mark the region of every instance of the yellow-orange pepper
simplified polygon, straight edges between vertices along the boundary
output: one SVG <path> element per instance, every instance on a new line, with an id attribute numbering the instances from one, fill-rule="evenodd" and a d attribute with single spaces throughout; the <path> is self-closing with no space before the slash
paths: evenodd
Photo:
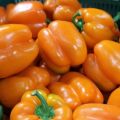
<path id="1" fill-rule="evenodd" d="M 28 27 L 24 25 L 12 24 L 5 24 L 7 25 L 2 25 L 0 28 L 0 78 L 4 78 L 17 73 L 21 71 L 31 64 L 34 61 L 38 54 L 39 50 L 38 46 L 34 40 L 32 38 L 32 34 Z"/>
<path id="2" fill-rule="evenodd" d="M 69 72 L 63 76 L 60 80 L 61 81 L 55 82 L 50 84 L 49 88 L 50 92 L 51 92 L 58 95 L 62 97 L 72 110 L 73 110 L 78 106 L 82 104 L 91 103 L 89 102 L 94 103 L 102 103 L 103 101 L 103 96 L 102 94 L 93 82 L 92 83 L 90 79 L 89 79 L 83 75 L 77 72 Z"/>
<path id="3" fill-rule="evenodd" d="M 109 14 L 103 10 L 95 8 L 82 8 L 78 10 L 73 17 L 73 22 L 78 28 L 81 32 L 88 47 L 89 48 L 93 48 L 95 44 L 101 41 L 106 39 L 109 40 L 113 40 L 115 33 L 115 25 L 114 20 L 110 14 Z"/>
<path id="4" fill-rule="evenodd" d="M 19 74 L 15 76 L 9 77 L 5 79 L 1 79 L 0 82 L 0 102 L 7 107 L 10 107 L 11 108 L 19 102 L 21 97 L 24 93 L 25 92 L 29 90 L 40 89 L 44 90 L 45 91 L 47 92 L 45 93 L 49 93 L 48 89 L 44 87 L 47 86 L 50 82 L 50 76 L 48 72 L 44 69 L 39 67 L 31 66 L 30 67 L 23 71 Z"/>
<path id="5" fill-rule="evenodd" d="M 77 10 L 81 8 L 81 4 L 77 1 L 79 0 L 46 0 L 44 4 L 44 8 L 49 17 L 55 20 L 62 20 L 71 21 L 72 19 L 72 17 Z"/>
<path id="6" fill-rule="evenodd" d="M 86 45 L 82 36 L 77 29 L 71 22 L 65 21 L 54 21 L 50 23 L 47 28 L 44 28 L 39 32 L 38 37 L 38 42 L 40 50 L 40 53 L 43 58 L 49 67 L 56 72 L 63 73 L 69 70 L 70 66 L 77 66 L 83 63 L 84 62 L 87 55 L 87 50 Z"/>
<path id="7" fill-rule="evenodd" d="M 44 91 L 38 90 L 36 91 L 31 91 L 27 92 L 22 96 L 21 101 L 21 102 L 16 105 L 13 109 L 10 116 L 10 120 L 72 120 L 72 113 L 71 109 L 67 106 L 63 100 L 63 99 L 58 96 L 54 94 L 49 94 L 47 95 Z"/>

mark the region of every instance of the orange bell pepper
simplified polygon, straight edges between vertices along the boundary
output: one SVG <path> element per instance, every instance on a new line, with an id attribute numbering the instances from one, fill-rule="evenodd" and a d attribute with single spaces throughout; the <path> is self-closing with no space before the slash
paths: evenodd
<path id="1" fill-rule="evenodd" d="M 76 109 L 73 113 L 73 120 L 120 120 L 120 108 L 115 106 L 103 104 L 84 104 L 86 105 L 82 105 L 77 108 Z"/>
<path id="2" fill-rule="evenodd" d="M 39 33 L 38 36 L 38 42 L 40 50 L 40 53 L 43 58 L 49 67 L 56 72 L 61 73 L 63 73 L 69 70 L 70 66 L 77 66 L 83 63 L 84 62 L 87 55 L 87 50 L 86 45 L 84 41 L 82 36 L 76 28 L 71 22 L 63 21 L 52 21 L 47 28 L 43 28 Z"/>
<path id="3" fill-rule="evenodd" d="M 10 107 L 11 108 L 19 102 L 21 97 L 24 93 L 26 91 L 30 90 L 39 89 L 39 88 L 44 90 L 45 91 L 47 92 L 45 93 L 49 93 L 48 89 L 44 87 L 47 86 L 49 84 L 50 80 L 50 76 L 49 74 L 45 69 L 33 66 L 32 66 L 28 68 L 21 73 L 15 76 L 10 77 L 5 79 L 0 80 L 0 102 L 7 107 Z"/>
<path id="4" fill-rule="evenodd" d="M 51 84 L 50 84 L 49 88 L 50 92 L 54 93 L 62 97 L 69 106 L 71 109 L 75 109 L 78 106 L 82 104 L 93 102 L 91 103 L 102 103 L 103 101 L 103 97 L 101 93 L 94 83 L 93 83 L 87 78 L 81 74 L 76 72 L 70 72 L 66 74 L 60 79 L 60 82 L 55 82 Z"/>
<path id="5" fill-rule="evenodd" d="M 96 59 L 101 70 L 112 82 L 116 84 L 120 84 L 120 76 L 119 78 L 120 72 L 120 65 L 119 67 L 120 63 L 120 44 L 116 42 L 107 40 L 103 40 L 105 41 L 102 41 L 95 46 L 94 50 L 95 56 L 96 54 Z"/>
<path id="6" fill-rule="evenodd" d="M 55 20 L 60 20 L 71 21 L 72 19 L 72 17 L 77 10 L 81 8 L 81 4 L 77 1 L 79 0 L 46 0 L 44 4 L 44 8 L 49 17 Z"/>
<path id="7" fill-rule="evenodd" d="M 8 12 L 9 10 L 8 15 L 8 22 L 10 23 L 14 23 L 23 24 L 27 25 L 30 29 L 32 33 L 33 38 L 36 38 L 38 34 L 39 31 L 43 28 L 47 26 L 46 21 L 46 15 L 43 9 L 43 4 L 41 2 L 37 1 L 23 1 L 25 2 L 21 2 L 17 4 L 16 4 L 13 8 L 11 4 L 11 7 L 7 6 L 9 7 Z"/>
<path id="8" fill-rule="evenodd" d="M 13 24 L 9 24 L 5 25 L 2 25 L 0 28 L 0 61 L 0 78 L 8 77 L 9 76 L 17 73 L 21 71 L 31 64 L 35 59 L 37 56 L 39 51 L 38 46 L 32 39 L 32 35 L 30 31 L 27 26 L 23 25 Z"/>
<path id="9" fill-rule="evenodd" d="M 93 48 L 95 44 L 101 41 L 106 39 L 111 40 L 113 40 L 115 34 L 114 32 L 115 28 L 114 19 L 106 12 L 100 9 L 94 8 L 84 8 L 80 9 L 78 12 L 77 11 L 73 17 L 73 22 L 76 26 L 81 32 L 81 33 L 83 36 L 88 47 L 89 48 Z"/>
<path id="10" fill-rule="evenodd" d="M 6 16 L 7 18 L 5 8 L 0 6 L 0 25 L 7 23 L 7 19 Z"/>
<path id="11" fill-rule="evenodd" d="M 107 104 L 114 105 L 120 107 L 120 87 L 116 89 L 110 94 L 110 95 L 108 99 Z"/>
<path id="12" fill-rule="evenodd" d="M 97 62 L 96 57 L 94 54 L 88 54 L 87 58 L 83 65 L 83 68 L 85 75 L 98 85 L 101 90 L 106 91 L 110 91 L 114 89 L 115 89 L 116 85 L 116 84 L 112 82 L 112 80 L 107 77 L 100 69 Z"/>
<path id="13" fill-rule="evenodd" d="M 13 109 L 10 116 L 10 120 L 72 120 L 72 112 L 71 110 L 64 102 L 60 97 L 54 94 L 49 94 L 43 93 L 45 92 L 40 90 L 38 91 L 39 90 L 32 92 L 34 91 L 26 92 L 22 97 L 21 102 L 16 105 Z"/>
<path id="14" fill-rule="evenodd" d="M 43 6 L 41 2 L 35 1 L 23 1 L 25 2 L 20 2 L 13 7 L 13 9 L 11 9 L 8 15 L 8 20 L 11 24 L 11 22 L 14 23 L 28 24 L 41 23 L 45 21 L 46 19 L 46 15 L 44 11 L 43 10 Z"/>

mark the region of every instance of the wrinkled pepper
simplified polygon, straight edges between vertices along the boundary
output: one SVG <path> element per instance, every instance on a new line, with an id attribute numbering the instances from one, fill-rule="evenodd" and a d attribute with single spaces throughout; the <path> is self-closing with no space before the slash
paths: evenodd
<path id="1" fill-rule="evenodd" d="M 6 19 L 7 15 L 6 17 L 6 12 L 4 7 L 0 6 L 0 25 L 7 23 L 7 17 Z"/>
<path id="2" fill-rule="evenodd" d="M 0 26 L 0 78 L 4 78 L 15 74 L 21 71 L 31 64 L 34 61 L 38 54 L 39 50 L 37 43 L 32 39 L 32 34 L 28 27 L 24 25 L 12 24 L 8 24 Z"/>
<path id="3" fill-rule="evenodd" d="M 50 92 L 51 92 L 58 95 L 63 98 L 65 102 L 69 105 L 69 107 L 73 110 L 78 106 L 82 104 L 91 103 L 89 102 L 96 103 L 102 103 L 103 101 L 103 96 L 102 94 L 93 82 L 89 79 L 83 75 L 77 72 L 68 72 L 67 74 L 63 75 L 63 77 L 59 80 L 61 81 L 55 82 L 50 84 L 49 87 Z"/>
<path id="4" fill-rule="evenodd" d="M 9 77 L 5 79 L 1 79 L 0 82 L 0 102 L 5 106 L 11 108 L 15 106 L 20 100 L 20 99 L 24 92 L 29 91 L 27 90 L 41 89 L 45 91 L 47 92 L 45 93 L 49 93 L 49 90 L 46 88 L 44 87 L 47 86 L 49 84 L 50 80 L 50 76 L 49 74 L 45 69 L 33 66 L 32 66 L 28 68 L 21 73 L 15 76 Z"/>
<path id="5" fill-rule="evenodd" d="M 107 104 L 114 105 L 120 107 L 120 87 L 119 87 L 113 91 L 110 95 L 108 99 Z"/>
<path id="6" fill-rule="evenodd" d="M 104 74 L 114 83 L 118 85 L 120 85 L 120 76 L 119 78 L 120 72 L 120 44 L 116 42 L 107 40 L 103 40 L 105 41 L 102 41 L 95 46 L 94 49 L 94 53 L 96 57 L 96 59 L 98 63 L 99 67 Z"/>
<path id="7" fill-rule="evenodd" d="M 8 22 L 11 23 L 23 24 L 27 25 L 30 29 L 33 35 L 33 38 L 36 38 L 39 31 L 40 30 L 45 27 L 47 26 L 46 19 L 46 15 L 43 9 L 43 4 L 41 2 L 37 1 L 23 1 L 25 2 L 21 2 L 17 4 L 12 8 L 9 10 L 8 15 Z"/>
<path id="8" fill-rule="evenodd" d="M 86 45 L 84 41 L 82 36 L 77 29 L 71 22 L 65 21 L 54 21 L 50 23 L 47 28 L 44 28 L 39 32 L 38 37 L 38 42 L 40 50 L 40 54 L 45 61 L 49 67 L 50 68 L 56 72 L 61 73 L 63 73 L 69 70 L 70 66 L 77 66 L 81 64 L 85 61 L 87 54 L 87 50 Z"/>
<path id="9" fill-rule="evenodd" d="M 61 20 L 70 21 L 72 20 L 72 16 L 73 16 L 75 12 L 81 8 L 81 4 L 77 1 L 79 0 L 46 0 L 44 3 L 44 9 L 46 12 L 49 18 L 56 20 Z"/>
<path id="10" fill-rule="evenodd" d="M 47 94 L 43 92 L 45 91 L 38 90 L 37 91 L 33 91 L 27 92 L 22 96 L 21 101 L 21 102 L 16 105 L 13 109 L 10 116 L 10 120 L 72 120 L 72 113 L 71 109 L 67 106 L 63 100 L 63 99 L 58 96 L 54 94 Z"/>
<path id="11" fill-rule="evenodd" d="M 105 11 L 100 9 L 94 8 L 82 8 L 78 10 L 74 15 L 72 20 L 75 25 L 80 31 L 83 36 L 86 43 L 88 47 L 89 48 L 93 48 L 95 44 L 96 44 L 101 41 L 106 39 L 109 40 L 113 40 L 113 39 L 115 35 L 115 25 L 114 20 L 110 14 L 109 14 Z"/>
<path id="12" fill-rule="evenodd" d="M 112 105 L 100 104 L 86 104 L 82 105 L 76 108 L 76 109 L 73 113 L 73 120 L 120 120 L 120 108 Z"/>
<path id="13" fill-rule="evenodd" d="M 94 82 L 96 83 L 94 84 L 98 84 L 97 85 L 101 90 L 106 91 L 110 91 L 114 89 L 115 89 L 116 85 L 113 81 L 112 83 L 112 80 L 107 77 L 104 73 L 104 72 L 101 71 L 97 62 L 96 57 L 95 55 L 91 53 L 92 54 L 88 54 L 87 58 L 84 63 L 83 66 L 83 68 L 84 74 Z"/>

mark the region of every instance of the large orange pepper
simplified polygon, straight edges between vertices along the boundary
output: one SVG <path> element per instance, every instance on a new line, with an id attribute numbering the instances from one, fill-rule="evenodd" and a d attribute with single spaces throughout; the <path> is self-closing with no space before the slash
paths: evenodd
<path id="1" fill-rule="evenodd" d="M 107 40 L 103 40 L 105 41 L 102 41 L 95 46 L 94 50 L 95 56 L 96 54 L 96 59 L 98 63 L 99 67 L 102 71 L 112 82 L 116 84 L 120 84 L 120 76 L 119 78 L 120 72 L 120 44 L 116 42 Z"/>
<path id="2" fill-rule="evenodd" d="M 119 87 L 113 91 L 110 95 L 108 99 L 107 104 L 114 105 L 120 107 L 120 87 Z"/>
<path id="3" fill-rule="evenodd" d="M 38 37 L 38 42 L 40 50 L 40 53 L 47 64 L 51 69 L 57 72 L 62 73 L 63 73 L 69 70 L 70 66 L 77 66 L 83 63 L 84 62 L 87 55 L 87 50 L 86 45 L 84 41 L 82 36 L 77 29 L 71 22 L 63 21 L 52 21 L 47 28 L 44 28 L 39 32 Z"/>
<path id="4" fill-rule="evenodd" d="M 47 13 L 49 17 L 55 20 L 62 20 L 71 21 L 72 19 L 72 17 L 77 10 L 81 8 L 81 4 L 77 1 L 79 0 L 46 0 L 44 4 L 44 8 Z"/>
<path id="5" fill-rule="evenodd" d="M 114 34 L 115 26 L 114 21 L 112 17 L 113 16 L 111 16 L 106 12 L 100 9 L 94 8 L 81 8 L 78 12 L 77 11 L 73 17 L 73 21 L 72 19 L 73 22 L 78 28 L 81 32 L 81 33 L 83 36 L 88 47 L 89 48 L 93 48 L 95 44 L 101 41 L 106 39 L 111 40 L 113 40 L 115 33 Z"/>
<path id="6" fill-rule="evenodd" d="M 8 22 L 11 23 L 25 24 L 29 27 L 32 32 L 33 36 L 33 38 L 36 38 L 39 31 L 40 30 L 44 27 L 46 27 L 47 26 L 46 21 L 46 15 L 43 9 L 43 4 L 41 2 L 35 1 L 23 1 L 25 2 L 21 2 L 15 5 L 14 7 L 10 6 L 8 8 Z"/>
<path id="7" fill-rule="evenodd" d="M 71 109 L 67 106 L 63 100 L 63 99 L 58 96 L 54 94 L 47 94 L 43 92 L 45 91 L 38 90 L 33 92 L 33 91 L 27 92 L 22 96 L 21 101 L 21 102 L 16 105 L 13 109 L 10 116 L 10 120 L 72 120 L 72 113 Z"/>
<path id="8" fill-rule="evenodd" d="M 15 76 L 10 77 L 5 79 L 2 79 L 0 82 L 0 102 L 6 106 L 6 107 L 10 107 L 11 108 L 20 101 L 21 96 L 23 95 L 25 91 L 31 90 L 35 89 L 40 88 L 47 92 L 47 93 L 49 92 L 47 88 L 44 87 L 47 86 L 49 84 L 50 80 L 50 76 L 49 74 L 45 69 L 33 66 L 32 66 L 28 68 L 21 73 Z"/>
<path id="9" fill-rule="evenodd" d="M 112 105 L 100 104 L 84 104 L 86 105 L 82 105 L 77 108 L 76 109 L 73 113 L 73 120 L 120 120 L 120 108 Z"/>
<path id="10" fill-rule="evenodd" d="M 99 87 L 101 89 L 104 91 L 109 91 L 113 90 L 116 86 L 116 84 L 112 82 L 112 80 L 107 77 L 100 69 L 96 59 L 96 56 L 93 54 L 88 54 L 87 58 L 83 65 L 83 69 L 86 76 L 92 80 L 94 81 L 92 82 L 95 82 Z"/>
<path id="11" fill-rule="evenodd" d="M 0 78 L 8 77 L 9 76 L 17 73 L 21 71 L 31 64 L 34 61 L 38 54 L 39 49 L 38 48 L 37 43 L 34 42 L 32 38 L 32 34 L 30 30 L 29 30 L 27 26 L 23 25 L 13 24 L 9 24 L 5 25 L 2 25 L 0 28 Z"/>
<path id="12" fill-rule="evenodd" d="M 0 25 L 7 23 L 7 19 L 6 16 L 7 18 L 5 8 L 0 6 Z"/>
<path id="13" fill-rule="evenodd" d="M 56 94 L 62 97 L 69 106 L 71 109 L 75 109 L 78 106 L 82 104 L 93 102 L 91 103 L 102 103 L 103 101 L 103 97 L 101 93 L 94 83 L 93 83 L 87 78 L 83 75 L 79 73 L 75 72 L 70 72 L 66 74 L 60 79 L 60 82 L 55 82 L 51 84 L 50 83 L 49 89 L 51 92 Z"/>

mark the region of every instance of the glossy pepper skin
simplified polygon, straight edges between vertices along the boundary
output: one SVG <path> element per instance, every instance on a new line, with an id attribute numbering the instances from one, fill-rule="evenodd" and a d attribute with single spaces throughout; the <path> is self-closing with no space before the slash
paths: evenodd
<path id="1" fill-rule="evenodd" d="M 38 88 L 42 89 L 48 93 L 49 93 L 48 89 L 44 87 L 48 85 L 50 81 L 50 77 L 49 73 L 45 69 L 33 66 L 32 66 L 28 68 L 21 73 L 15 76 L 9 77 L 10 78 L 2 79 L 0 82 L 0 102 L 6 106 L 6 107 L 10 107 L 11 108 L 15 106 L 13 105 L 16 105 L 20 100 L 20 99 L 24 93 L 25 92 L 29 90 L 40 89 Z"/>
<path id="2" fill-rule="evenodd" d="M 113 91 L 110 95 L 108 99 L 107 104 L 114 105 L 120 107 L 120 87 L 119 87 Z"/>
<path id="3" fill-rule="evenodd" d="M 120 108 L 112 105 L 100 104 L 85 104 L 83 105 L 82 105 L 76 108 L 76 109 L 73 113 L 73 120 L 119 120 L 120 118 Z"/>
<path id="4" fill-rule="evenodd" d="M 91 103 L 102 103 L 103 101 L 103 97 L 101 93 L 94 83 L 93 83 L 87 78 L 81 74 L 76 72 L 70 72 L 66 74 L 60 79 L 60 82 L 55 82 L 51 84 L 50 84 L 49 88 L 50 92 L 51 92 L 58 95 L 62 97 L 72 110 L 73 110 L 78 106 L 82 104 L 93 102 Z"/>
<path id="5" fill-rule="evenodd" d="M 7 18 L 5 8 L 0 6 L 0 25 L 7 23 L 7 19 L 6 16 Z"/>
<path id="6" fill-rule="evenodd" d="M 87 50 L 86 45 L 84 41 L 82 36 L 77 29 L 71 22 L 63 21 L 54 21 L 50 23 L 47 28 L 44 28 L 39 32 L 38 37 L 38 42 L 40 50 L 40 53 L 43 58 L 49 67 L 50 68 L 56 72 L 61 73 L 63 73 L 69 70 L 70 66 L 77 66 L 83 63 L 84 62 L 87 55 Z"/>
<path id="7" fill-rule="evenodd" d="M 15 5 L 14 4 L 14 8 L 12 5 L 9 5 L 7 11 L 8 9 L 8 22 L 10 23 L 14 23 L 23 24 L 27 25 L 30 29 L 32 33 L 32 37 L 36 39 L 39 31 L 43 28 L 47 26 L 46 19 L 46 15 L 43 9 L 43 4 L 41 2 L 35 1 L 23 1 L 25 2 L 21 2 Z"/>
<path id="8" fill-rule="evenodd" d="M 39 50 L 38 46 L 34 40 L 32 38 L 32 34 L 28 27 L 24 25 L 12 24 L 8 24 L 6 25 L 2 25 L 0 28 L 0 57 L 0 78 L 4 78 L 17 73 L 21 71 L 31 64 L 34 61 L 38 54 Z"/>
<path id="9" fill-rule="evenodd" d="M 81 8 L 81 4 L 77 1 L 79 0 L 46 0 L 44 3 L 44 9 L 47 13 L 49 17 L 55 20 L 60 20 L 71 21 L 72 19 L 72 17 L 77 10 Z"/>
<path id="10" fill-rule="evenodd" d="M 8 15 L 8 21 L 14 23 L 29 24 L 36 23 L 40 23 L 45 21 L 46 19 L 46 15 L 44 11 L 43 12 L 43 7 L 42 3 L 41 3 L 37 1 L 23 1 L 25 2 L 20 2 L 13 7 L 13 9 L 11 9 Z"/>
<path id="11" fill-rule="evenodd" d="M 92 81 L 98 85 L 101 90 L 106 91 L 110 91 L 114 89 L 115 89 L 116 85 L 113 81 L 112 83 L 112 80 L 107 77 L 104 73 L 105 72 L 100 71 L 102 70 L 100 69 L 96 59 L 96 56 L 93 54 L 88 54 L 87 58 L 84 63 L 83 66 L 83 70 L 86 76 L 92 80 Z"/>
<path id="12" fill-rule="evenodd" d="M 119 68 L 120 62 L 120 44 L 116 42 L 107 40 L 105 40 L 97 44 L 94 48 L 94 52 L 96 56 L 96 58 L 98 62 L 98 64 L 103 73 L 110 79 L 111 79 L 112 82 L 116 84 L 120 84 L 120 76 L 119 78 L 120 72 L 120 66 Z"/>
<path id="13" fill-rule="evenodd" d="M 72 112 L 70 108 L 64 103 L 63 99 L 58 96 L 54 94 L 49 94 L 47 95 L 44 91 L 38 90 L 40 91 L 36 90 L 34 94 L 33 91 L 27 92 L 22 96 L 21 101 L 21 102 L 16 105 L 13 109 L 10 116 L 10 120 L 72 120 Z M 36 96 L 31 96 L 34 95 Z"/>
<path id="14" fill-rule="evenodd" d="M 115 26 L 113 18 L 106 12 L 100 9 L 94 8 L 81 8 L 81 10 L 80 8 L 73 17 L 73 21 L 74 23 L 78 28 L 81 32 L 81 33 L 83 36 L 88 47 L 89 48 L 93 48 L 95 44 L 96 44 L 101 41 L 106 39 L 111 40 L 113 40 L 115 30 Z M 78 21 L 75 20 L 78 19 Z"/>

